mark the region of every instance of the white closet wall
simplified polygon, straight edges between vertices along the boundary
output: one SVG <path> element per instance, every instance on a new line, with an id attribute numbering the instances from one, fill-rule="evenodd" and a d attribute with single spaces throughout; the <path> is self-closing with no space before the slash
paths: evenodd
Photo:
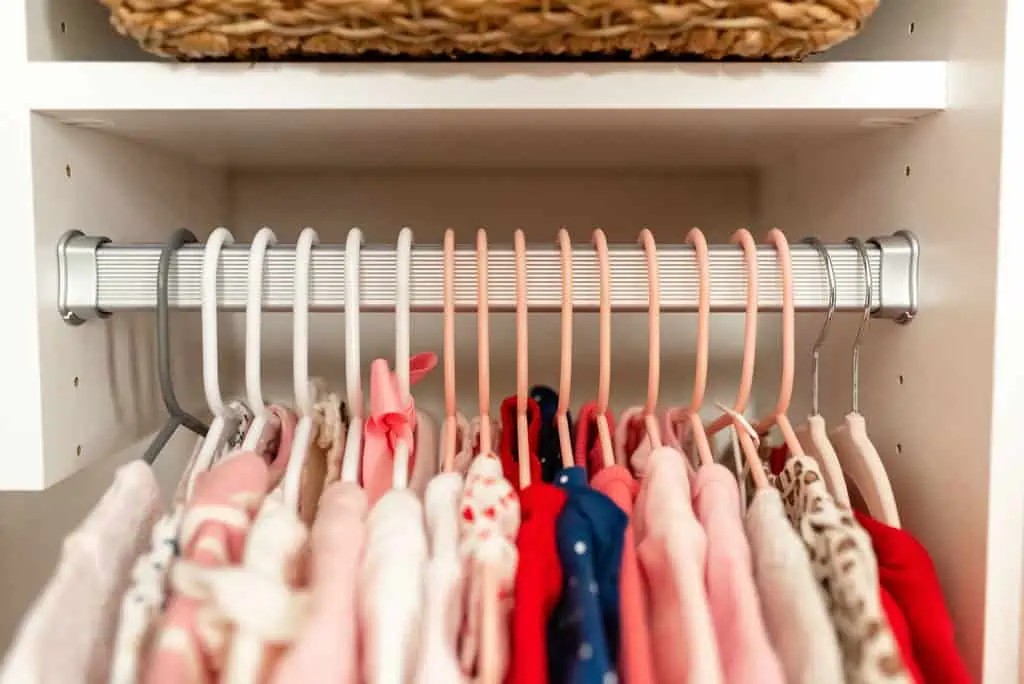
<path id="1" fill-rule="evenodd" d="M 812 234 L 830 242 L 912 229 L 922 243 L 921 314 L 909 327 L 873 320 L 864 342 L 861 407 L 891 476 L 905 526 L 925 543 L 934 558 L 968 663 L 980 680 L 999 684 L 1016 679 L 1020 636 L 1024 471 L 1017 425 L 1024 410 L 1018 361 L 1024 330 L 1014 295 L 1024 287 L 1018 224 L 1023 216 L 1020 141 L 1024 86 L 1005 35 L 1024 31 L 1019 8 L 1005 0 L 885 0 L 861 37 L 804 64 L 473 64 L 171 65 L 155 61 L 109 31 L 104 11 L 89 0 L 21 0 L 0 5 L 0 58 L 16 84 L 0 108 L 0 187 L 10 221 L 0 259 L 0 290 L 16 295 L 4 306 L 8 337 L 0 373 L 15 389 L 0 396 L 1 426 L 12 454 L 0 472 L 0 489 L 48 489 L 40 494 L 0 494 L 0 556 L 9 589 L 0 598 L 0 640 L 7 636 L 54 561 L 61 539 L 105 488 L 111 467 L 161 421 L 153 364 L 152 313 L 120 314 L 72 330 L 57 318 L 54 244 L 59 235 L 72 228 L 124 242 L 157 242 L 182 225 L 202 236 L 224 224 L 243 242 L 267 224 L 287 243 L 310 224 L 325 242 L 338 243 L 357 224 L 371 243 L 391 242 L 406 224 L 420 243 L 438 243 L 445 227 L 469 244 L 477 227 L 487 227 L 495 245 L 523 227 L 531 242 L 552 241 L 564 225 L 579 245 L 601 226 L 613 242 L 632 242 L 648 226 L 661 244 L 680 240 L 697 224 L 712 242 L 724 242 L 735 228 L 783 228 L 793 241 Z M 615 316 L 612 398 L 618 408 L 642 399 L 647 340 L 643 315 Z M 850 348 L 857 316 L 838 315 L 822 359 L 823 411 L 830 422 L 839 422 L 849 405 Z M 690 388 L 694 332 L 690 315 L 663 317 L 663 401 L 683 402 Z M 176 374 L 187 405 L 202 410 L 198 314 L 175 315 Z M 735 389 L 741 316 L 714 316 L 711 398 L 730 398 Z M 344 322 L 341 313 L 313 315 L 311 370 L 342 386 Z M 270 396 L 290 397 L 290 315 L 267 314 L 264 367 Z M 775 403 L 779 364 L 777 315 L 762 316 L 755 399 L 762 409 Z M 531 380 L 557 382 L 557 316 L 531 316 Z M 594 396 L 596 319 L 580 314 L 576 322 L 574 405 Z M 513 389 L 511 315 L 492 315 L 493 406 Z M 242 314 L 224 314 L 221 361 L 225 391 L 242 392 Z M 471 315 L 458 317 L 458 384 L 463 410 L 475 407 L 475 331 Z M 796 421 L 808 411 L 809 348 L 822 317 L 807 313 L 798 320 Z M 363 314 L 364 379 L 372 357 L 393 355 L 392 316 Z M 440 351 L 441 316 L 414 315 L 413 351 Z M 420 405 L 439 409 L 440 372 L 415 391 Z"/>

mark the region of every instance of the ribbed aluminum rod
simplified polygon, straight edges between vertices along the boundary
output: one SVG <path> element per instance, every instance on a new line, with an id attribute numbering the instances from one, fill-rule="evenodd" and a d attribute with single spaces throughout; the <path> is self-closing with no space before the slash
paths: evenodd
<path id="1" fill-rule="evenodd" d="M 122 245 L 107 243 L 95 248 L 96 307 L 101 312 L 154 309 L 160 245 Z M 659 244 L 658 253 L 662 310 L 670 312 L 695 312 L 698 300 L 698 271 L 692 246 Z M 615 311 L 643 311 L 648 307 L 647 261 L 640 246 L 622 245 L 610 249 L 611 303 Z M 711 310 L 721 312 L 743 311 L 746 303 L 746 276 L 741 248 L 729 245 L 717 245 L 710 247 Z M 360 296 L 363 311 L 393 311 L 396 291 L 396 256 L 393 247 L 366 246 L 361 251 Z M 342 311 L 345 304 L 344 246 L 320 245 L 312 250 L 311 311 Z M 829 296 L 826 268 L 819 254 L 809 245 L 791 244 L 794 301 L 798 311 L 825 311 Z M 529 310 L 555 312 L 561 305 L 560 255 L 556 247 L 530 247 L 527 257 Z M 417 245 L 412 252 L 412 310 L 433 312 L 442 310 L 443 260 L 440 246 Z M 190 245 L 179 250 L 172 260 L 169 279 L 169 303 L 172 308 L 197 309 L 200 305 L 202 245 Z M 265 310 L 291 310 L 294 296 L 294 246 L 271 247 L 266 254 L 263 301 Z M 838 311 L 862 311 L 864 303 L 865 284 L 860 256 L 851 245 L 828 245 L 836 276 Z M 242 311 L 246 304 L 249 250 L 246 245 L 231 245 L 222 250 L 218 280 L 218 302 L 223 310 Z M 489 250 L 489 302 L 492 312 L 513 312 L 515 303 L 514 253 L 510 247 L 496 245 Z M 573 299 L 575 311 L 597 311 L 599 303 L 599 271 L 595 252 L 588 246 L 573 249 Z M 759 309 L 778 312 L 782 306 L 781 273 L 773 247 L 759 246 Z M 476 253 L 472 247 L 459 247 L 455 253 L 456 310 L 476 311 Z M 883 299 L 881 269 L 883 248 L 868 243 L 873 292 L 872 309 L 880 309 Z"/>

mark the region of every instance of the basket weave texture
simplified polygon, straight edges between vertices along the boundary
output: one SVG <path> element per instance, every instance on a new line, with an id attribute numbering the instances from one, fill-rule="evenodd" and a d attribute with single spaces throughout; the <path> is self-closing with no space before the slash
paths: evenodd
<path id="1" fill-rule="evenodd" d="M 110 9 L 112 25 L 154 54 L 185 59 L 226 58 L 245 60 L 270 58 L 352 56 L 371 53 L 420 57 L 442 55 L 494 55 L 581 56 L 627 52 L 636 59 L 655 54 L 702 56 L 706 58 L 797 59 L 829 48 L 855 35 L 880 0 L 272 0 L 100 0 Z"/>

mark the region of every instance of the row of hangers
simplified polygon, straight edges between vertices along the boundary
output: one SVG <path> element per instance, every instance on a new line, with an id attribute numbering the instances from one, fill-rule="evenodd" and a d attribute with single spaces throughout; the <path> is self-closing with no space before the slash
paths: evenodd
<path id="1" fill-rule="evenodd" d="M 819 404 L 820 353 L 836 308 L 836 278 L 830 255 L 818 238 L 805 239 L 820 253 L 828 277 L 829 304 L 824 323 L 811 350 L 811 414 L 806 423 L 795 429 L 788 417 L 794 378 L 795 312 L 788 241 L 781 230 L 770 230 L 766 240 L 776 248 L 783 286 L 781 390 L 773 412 L 751 425 L 744 419 L 753 383 L 758 311 L 758 275 L 756 243 L 747 229 L 736 230 L 730 241 L 743 249 L 747 291 L 740 385 L 731 408 L 718 404 L 722 414 L 707 424 L 701 419 L 709 363 L 710 282 L 707 241 L 696 227 L 686 235 L 685 242 L 694 246 L 699 275 L 696 357 L 693 392 L 688 406 L 668 411 L 673 423 L 688 422 L 700 463 L 714 462 L 709 439 L 726 427 L 735 426 L 740 450 L 756 488 L 768 484 L 758 453 L 758 437 L 777 425 L 792 455 L 810 454 L 818 461 L 831 491 L 842 506 L 851 504 L 844 474 L 850 476 L 872 514 L 893 527 L 900 525 L 892 489 L 877 451 L 871 444 L 859 406 L 859 366 L 861 341 L 869 319 L 872 291 L 870 265 L 863 242 L 853 237 L 847 241 L 859 251 L 864 272 L 865 305 L 852 350 L 852 408 L 841 426 L 827 432 Z M 162 250 L 158 268 L 157 308 L 158 367 L 161 391 L 169 419 L 144 455 L 151 464 L 179 426 L 206 437 L 194 473 L 209 469 L 237 421 L 222 398 L 219 381 L 216 284 L 220 250 L 234 240 L 227 230 L 219 227 L 209 236 L 204 249 L 201 292 L 204 391 L 213 419 L 209 428 L 181 408 L 173 389 L 170 367 L 168 312 L 168 280 L 171 256 L 180 246 L 198 241 L 189 230 L 175 231 Z M 286 501 L 297 506 L 300 475 L 313 430 L 313 396 L 308 372 L 310 256 L 319 238 L 312 228 L 303 229 L 296 244 L 293 316 L 293 373 L 295 406 L 300 417 L 284 487 Z M 348 232 L 345 255 L 346 378 L 347 404 L 351 418 L 342 466 L 342 479 L 358 482 L 363 414 L 360 344 L 359 269 L 363 233 L 355 227 Z M 251 449 L 257 443 L 269 416 L 261 386 L 261 351 L 263 276 L 266 250 L 277 242 L 272 229 L 259 229 L 250 246 L 245 345 L 246 399 L 256 414 L 242 447 Z M 609 401 L 611 357 L 611 315 L 608 246 L 604 232 L 596 229 L 592 240 L 598 257 L 600 284 L 599 335 L 598 436 L 608 466 L 614 461 L 611 430 L 604 416 Z M 652 232 L 644 229 L 638 239 L 646 254 L 649 281 L 648 380 L 643 414 L 648 438 L 655 447 L 662 443 L 657 415 L 660 369 L 660 309 L 657 249 Z M 572 246 L 565 229 L 558 233 L 562 275 L 561 360 L 557 422 L 564 463 L 571 465 L 571 440 L 568 421 L 572 371 Z M 450 470 L 455 447 L 454 234 L 450 229 L 444 236 L 444 329 L 443 352 L 445 387 L 443 467 Z M 526 235 L 520 230 L 513 235 L 516 261 L 516 363 L 517 430 L 521 453 L 526 453 L 528 392 Z M 477 283 L 478 392 L 483 444 L 490 444 L 490 356 L 486 230 L 477 232 Z M 411 229 L 399 232 L 396 309 L 396 373 L 403 396 L 409 397 Z M 395 487 L 406 487 L 410 445 L 400 441 L 396 456 Z M 529 463 L 522 458 L 519 473 L 522 488 L 530 483 Z"/>

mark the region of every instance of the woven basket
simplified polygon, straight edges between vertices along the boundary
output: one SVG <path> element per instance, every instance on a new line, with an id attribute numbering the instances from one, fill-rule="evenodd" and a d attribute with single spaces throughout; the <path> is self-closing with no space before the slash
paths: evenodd
<path id="1" fill-rule="evenodd" d="M 440 55 L 491 55 L 578 56 L 626 53 L 637 59 L 654 54 L 700 56 L 706 58 L 797 59 L 829 48 L 855 35 L 880 0 L 100 0 L 111 10 L 113 26 L 155 54 L 184 59 L 228 58 L 242 60 L 365 55 L 435 56 Z"/>

